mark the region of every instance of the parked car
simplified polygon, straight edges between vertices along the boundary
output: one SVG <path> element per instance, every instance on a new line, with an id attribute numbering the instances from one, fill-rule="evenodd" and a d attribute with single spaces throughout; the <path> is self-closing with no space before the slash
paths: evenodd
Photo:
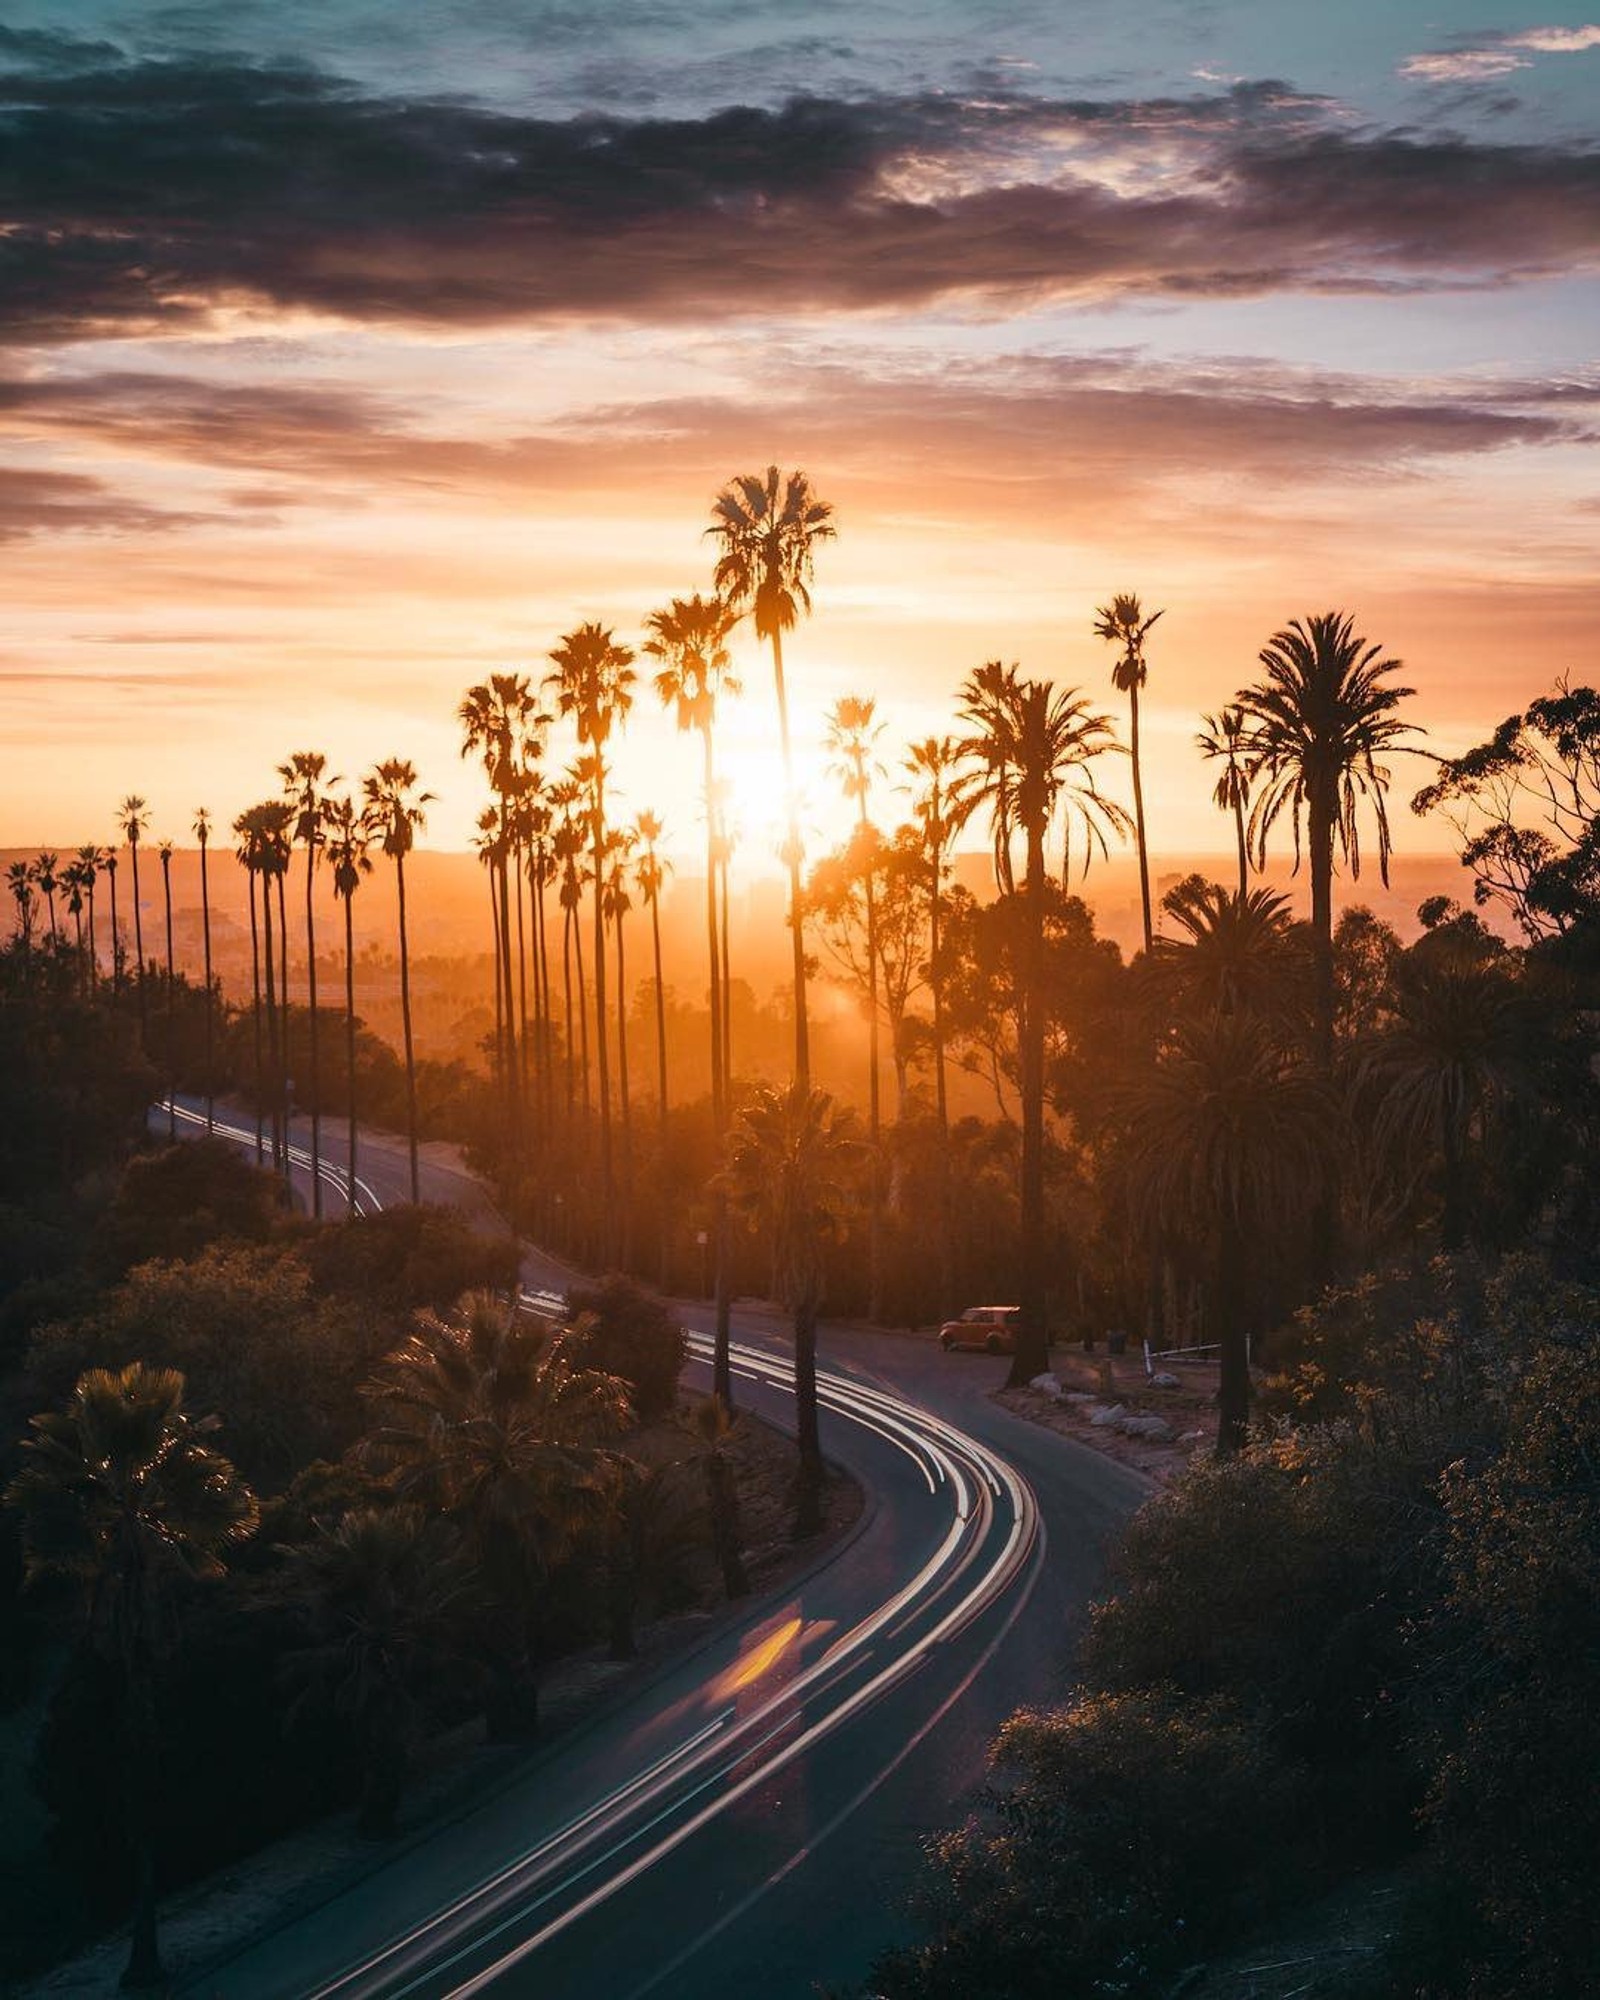
<path id="1" fill-rule="evenodd" d="M 1014 1305 L 986 1305 L 967 1309 L 958 1319 L 944 1322 L 938 1336 L 941 1347 L 948 1351 L 955 1349 L 974 1349 L 996 1354 L 1015 1352 L 1015 1334 L 1020 1308 Z"/>

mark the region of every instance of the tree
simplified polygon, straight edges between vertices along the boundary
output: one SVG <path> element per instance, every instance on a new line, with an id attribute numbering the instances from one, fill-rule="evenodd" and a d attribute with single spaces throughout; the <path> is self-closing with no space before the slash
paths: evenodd
<path id="1" fill-rule="evenodd" d="M 1205 759 L 1222 762 L 1222 769 L 1213 792 L 1214 804 L 1234 815 L 1239 876 L 1238 893 L 1243 898 L 1248 891 L 1249 851 L 1246 824 L 1254 775 L 1249 732 L 1244 712 L 1237 704 L 1227 704 L 1215 715 L 1204 715 L 1196 743 Z"/>
<path id="2" fill-rule="evenodd" d="M 126 1988 L 154 1988 L 163 1981 L 156 1926 L 156 1875 L 150 1821 L 156 1785 L 156 1683 L 160 1664 L 176 1641 L 173 1595 L 187 1580 L 219 1573 L 223 1552 L 255 1531 L 256 1501 L 226 1458 L 206 1444 L 216 1420 L 191 1418 L 183 1409 L 183 1375 L 134 1363 L 118 1372 L 91 1370 L 80 1377 L 64 1410 L 34 1417 L 5 1500 L 20 1513 L 27 1575 L 60 1574 L 76 1580 L 85 1591 L 91 1640 L 117 1671 L 124 1736 L 122 1809 L 137 1882 L 131 1951 L 122 1982 Z"/>
<path id="3" fill-rule="evenodd" d="M 713 1550 L 721 1572 L 725 1594 L 732 1601 L 749 1594 L 750 1582 L 743 1555 L 737 1475 L 728 1447 L 736 1436 L 743 1420 L 714 1394 L 696 1403 L 688 1420 L 691 1433 L 699 1446 Z"/>
<path id="4" fill-rule="evenodd" d="M 1185 878 L 1162 897 L 1162 908 L 1179 935 L 1157 937 L 1145 971 L 1145 980 L 1164 1004 L 1168 1020 L 1211 1010 L 1225 1015 L 1247 1010 L 1296 1028 L 1309 1018 L 1311 971 L 1304 930 L 1291 921 L 1287 898 L 1262 888 L 1239 895 L 1195 874 Z"/>
<path id="5" fill-rule="evenodd" d="M 726 964 L 719 942 L 717 882 L 720 840 L 719 788 L 715 770 L 714 735 L 720 700 L 740 693 L 726 643 L 737 615 L 721 598 L 677 598 L 647 618 L 645 652 L 663 663 L 653 682 L 662 706 L 674 708 L 679 731 L 696 730 L 701 737 L 706 834 L 706 909 L 713 1121 L 719 1144 L 726 1130 L 729 1030 L 725 1004 Z M 731 1313 L 725 1192 L 719 1186 L 713 1189 L 713 1226 L 715 1314 L 713 1388 L 726 1407 L 732 1408 L 732 1380 L 729 1353 Z"/>
<path id="6" fill-rule="evenodd" d="M 212 822 L 210 812 L 202 806 L 196 810 L 192 827 L 199 845 L 201 877 L 205 1003 L 206 1128 L 209 1135 L 214 1131 L 215 1085 L 214 1057 L 215 995 L 213 979 L 208 854 Z"/>
<path id="7" fill-rule="evenodd" d="M 622 1140 L 622 1218 L 620 1262 L 625 1269 L 631 1264 L 633 1193 L 633 1151 L 627 1032 L 628 1017 L 625 951 L 625 918 L 633 906 L 628 887 L 628 865 L 637 837 L 627 828 L 617 828 L 608 835 L 605 849 L 610 861 L 603 894 L 603 916 L 614 928 L 616 948 L 616 1005 L 618 1038 L 618 1091 Z"/>
<path id="8" fill-rule="evenodd" d="M 764 1231 L 771 1251 L 775 1296 L 792 1313 L 799 1468 L 796 1490 L 796 1537 L 812 1535 L 822 1528 L 823 1463 L 820 1444 L 816 1380 L 817 1324 L 824 1293 L 828 1245 L 841 1236 L 855 1200 L 863 1148 L 852 1112 L 834 1109 L 830 1095 L 795 1084 L 782 1093 L 764 1086 L 740 1112 L 730 1135 L 725 1180 L 734 1207 Z"/>
<path id="9" fill-rule="evenodd" d="M 1131 594 L 1117 594 L 1109 606 L 1098 608 L 1094 628 L 1096 636 L 1122 649 L 1113 671 L 1113 685 L 1130 698 L 1130 754 L 1135 809 L 1134 818 L 1139 870 L 1145 951 L 1150 951 L 1153 940 L 1152 914 L 1140 752 L 1139 696 L 1148 679 L 1144 650 L 1145 636 L 1164 613 L 1159 610 L 1145 618 L 1139 597 Z"/>
<path id="10" fill-rule="evenodd" d="M 248 873 L 252 895 L 252 954 L 258 1024 L 263 996 L 265 1000 L 265 1091 L 262 1087 L 261 1038 L 257 1029 L 258 1153 L 260 1144 L 260 1107 L 264 1097 L 270 1108 L 273 1167 L 289 1178 L 288 1132 L 286 1123 L 287 1071 L 285 1051 L 288 1022 L 284 1021 L 284 1046 L 280 1046 L 279 1008 L 274 966 L 273 885 L 289 867 L 291 808 L 281 800 L 267 800 L 245 811 L 233 824 L 239 843 L 236 854 Z M 253 896 L 258 881 L 261 897 L 259 944 Z"/>
<path id="11" fill-rule="evenodd" d="M 59 855 L 53 851 L 41 851 L 32 864 L 33 878 L 41 895 L 45 898 L 48 915 L 50 941 L 53 946 L 57 937 L 57 923 L 55 905 L 55 896 L 59 881 Z"/>
<path id="12" fill-rule="evenodd" d="M 308 979 L 312 1211 L 317 1220 L 322 1215 L 321 1141 L 321 1104 L 314 895 L 318 851 L 324 840 L 323 820 L 327 802 L 321 790 L 327 762 L 322 753 L 298 752 L 277 768 L 296 813 L 291 838 L 299 841 L 305 851 L 305 909 Z"/>
<path id="13" fill-rule="evenodd" d="M 362 877 L 371 873 L 367 832 L 348 795 L 324 803 L 324 834 L 334 891 L 344 908 L 346 1069 L 347 1073 L 347 1216 L 353 1218 L 357 1212 L 357 1152 L 356 1023 L 354 978 L 353 899 Z"/>
<path id="14" fill-rule="evenodd" d="M 633 701 L 632 649 L 618 643 L 611 631 L 591 621 L 564 635 L 549 655 L 555 669 L 546 682 L 554 688 L 558 713 L 573 719 L 580 745 L 588 745 L 588 754 L 580 760 L 588 790 L 594 890 L 594 973 L 604 1246 L 608 1259 L 616 1251 L 608 1049 L 604 904 L 606 819 L 605 815 L 606 749 L 614 733 L 623 726 Z"/>
<path id="15" fill-rule="evenodd" d="M 949 1139 L 941 948 L 942 889 L 951 844 L 972 808 L 959 785 L 960 750 L 954 737 L 924 738 L 909 748 L 903 765 L 916 787 L 911 805 L 920 834 L 928 873 L 929 971 L 935 1063 L 936 1105 L 941 1141 Z"/>
<path id="16" fill-rule="evenodd" d="M 137 989 L 141 1037 L 145 1034 L 147 1027 L 144 954 L 142 940 L 142 908 L 140 894 L 138 861 L 140 837 L 148 825 L 149 814 L 144 799 L 137 795 L 128 795 L 119 809 L 119 824 L 130 851 L 133 881 L 133 894 L 137 971 Z"/>
<path id="17" fill-rule="evenodd" d="M 1303 826 L 1309 854 L 1318 1051 L 1325 1071 L 1332 1067 L 1334 1012 L 1332 885 L 1335 845 L 1356 877 L 1360 869 L 1358 806 L 1369 802 L 1377 828 L 1380 874 L 1386 884 L 1391 843 L 1385 801 L 1390 774 L 1378 758 L 1403 744 L 1415 727 L 1396 718 L 1395 709 L 1414 692 L 1387 679 L 1401 664 L 1355 633 L 1350 616 L 1333 612 L 1288 623 L 1258 654 L 1265 676 L 1236 697 L 1249 732 L 1249 758 L 1260 785 L 1249 827 L 1259 866 L 1264 866 L 1267 840 L 1280 817 L 1289 815 L 1298 867 Z"/>
<path id="18" fill-rule="evenodd" d="M 616 1378 L 572 1365 L 568 1342 L 479 1293 L 449 1318 L 419 1313 L 410 1337 L 384 1360 L 367 1387 L 379 1420 L 366 1448 L 374 1463 L 395 1467 L 402 1492 L 448 1511 L 467 1534 L 498 1615 L 494 1621 L 496 1692 L 491 1702 L 490 1727 L 499 1735 L 526 1734 L 537 1726 L 537 1671 L 542 1654 L 541 1597 L 549 1570 L 604 1513 L 611 1481 L 611 1443 L 627 1423 L 627 1391 Z"/>
<path id="19" fill-rule="evenodd" d="M 80 878 L 86 898 L 88 967 L 91 988 L 99 978 L 96 934 L 95 901 L 98 876 L 105 863 L 104 851 L 94 844 L 83 844 L 76 852 Z"/>
<path id="20" fill-rule="evenodd" d="M 487 682 L 470 687 L 457 712 L 463 731 L 462 756 L 478 752 L 497 803 L 501 842 L 491 853 L 491 871 L 498 888 L 497 966 L 504 1003 L 505 1036 L 503 1082 L 512 1106 L 512 1130 L 520 1145 L 521 1088 L 523 1076 L 526 991 L 522 920 L 522 870 L 516 806 L 523 778 L 520 757 L 538 707 L 526 675 L 494 673 Z M 512 959 L 512 918 L 509 891 L 514 872 L 517 883 L 517 981 L 514 989 Z"/>
<path id="21" fill-rule="evenodd" d="M 165 924 L 166 963 L 165 974 L 166 1048 L 166 1090 L 170 1139 L 176 1137 L 175 1077 L 175 978 L 172 915 L 171 866 L 174 850 L 173 841 L 165 839 L 158 843 L 158 853 L 163 881 Z"/>
<path id="22" fill-rule="evenodd" d="M 762 476 L 739 475 L 714 499 L 710 532 L 721 545 L 714 578 L 716 592 L 738 611 L 752 613 L 757 638 L 771 642 L 785 779 L 787 820 L 786 859 L 789 870 L 796 1048 L 795 1081 L 802 1091 L 810 1090 L 810 1071 L 803 930 L 802 843 L 794 775 L 782 647 L 782 634 L 796 626 L 800 612 L 811 612 L 810 587 L 817 543 L 834 536 L 831 504 L 817 496 L 806 474 L 798 470 L 782 478 L 775 464 Z"/>
<path id="23" fill-rule="evenodd" d="M 262 991 L 259 931 L 256 897 L 256 876 L 260 867 L 259 835 L 251 811 L 235 818 L 232 827 L 236 840 L 235 857 L 246 871 L 251 950 L 252 994 L 252 1038 L 255 1108 L 255 1156 L 259 1165 L 263 1152 L 263 1111 L 266 1102 L 262 1028 Z"/>
<path id="24" fill-rule="evenodd" d="M 1259 1244 L 1293 1227 L 1307 1211 L 1325 1179 L 1334 1126 L 1333 1100 L 1320 1074 L 1286 1051 L 1274 1030 L 1251 1012 L 1207 1012 L 1179 1022 L 1168 1048 L 1146 1076 L 1119 1093 L 1124 1125 L 1123 1158 L 1134 1212 L 1151 1236 L 1186 1232 L 1205 1256 L 1212 1279 L 1214 1323 L 1222 1351 L 1217 1452 L 1237 1451 L 1247 1435 L 1249 1396 L 1250 1274 Z"/>
<path id="25" fill-rule="evenodd" d="M 120 995 L 123 964 L 123 951 L 117 909 L 117 887 L 118 857 L 114 847 L 102 850 L 102 863 L 108 876 L 111 908 L 112 954 L 112 975 L 113 997 Z"/>
<path id="26" fill-rule="evenodd" d="M 1014 834 L 1021 832 L 1026 848 L 1025 902 L 1027 925 L 1022 985 L 1021 1062 L 1022 1140 L 1021 1185 L 1022 1260 L 1019 1324 L 1010 1381 L 1020 1387 L 1048 1368 L 1049 1331 L 1046 1319 L 1044 1249 L 1044 1022 L 1043 969 L 1046 833 L 1062 792 L 1074 789 L 1083 800 L 1100 799 L 1087 772 L 1091 760 L 1115 744 L 1110 718 L 1092 711 L 1078 690 L 1057 691 L 1051 683 L 1021 679 L 1017 669 L 991 661 L 971 676 L 961 689 L 962 719 L 969 730 L 958 751 L 971 768 L 965 796 L 987 809 L 992 824 L 997 871 L 1008 898 L 1016 893 L 1011 850 Z"/>
<path id="27" fill-rule="evenodd" d="M 643 809 L 635 821 L 634 836 L 642 851 L 636 864 L 635 881 L 650 913 L 658 1069 L 658 1119 L 664 1141 L 668 1107 L 668 1076 L 665 1015 L 665 993 L 663 977 L 659 907 L 661 893 L 670 865 L 660 855 L 658 845 L 665 831 L 659 815 Z"/>
<path id="28" fill-rule="evenodd" d="M 425 806 L 433 801 L 433 794 L 424 792 L 412 797 L 419 780 L 411 762 L 396 758 L 384 761 L 363 779 L 362 831 L 369 840 L 380 843 L 383 854 L 396 865 L 399 954 L 403 1037 L 406 1076 L 408 1137 L 411 1200 L 420 1200 L 415 1059 L 411 1009 L 404 863 L 425 823 Z"/>
<path id="29" fill-rule="evenodd" d="M 31 866 L 26 860 L 15 860 L 8 865 L 7 885 L 17 908 L 16 928 L 25 954 L 31 947 L 36 910 L 35 877 Z"/>

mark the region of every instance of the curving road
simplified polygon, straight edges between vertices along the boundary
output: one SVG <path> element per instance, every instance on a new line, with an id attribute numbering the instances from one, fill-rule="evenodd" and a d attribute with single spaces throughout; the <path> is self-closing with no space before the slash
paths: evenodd
<path id="1" fill-rule="evenodd" d="M 983 1773 L 986 1741 L 1016 1704 L 1049 1698 L 1098 1573 L 1105 1539 L 1147 1489 L 1121 1467 L 998 1410 L 987 1398 L 1007 1364 L 982 1356 L 945 1356 L 927 1339 L 828 1327 L 819 1379 L 826 1452 L 859 1480 L 870 1499 L 860 1527 L 842 1549 L 593 1722 L 550 1745 L 511 1785 L 298 1922 L 270 1934 L 178 1990 L 236 2000 L 538 1993 L 542 2000 L 692 2000 L 760 1994 L 763 2000 L 810 2000 L 822 1984 L 860 1979 L 875 1953 L 910 1933 L 902 1902 L 918 1871 L 923 1833 L 951 1823 Z M 737 1397 L 777 1423 L 787 1421 L 791 1379 L 780 1329 L 768 1315 L 735 1312 Z M 358 1200 L 365 1207 L 404 1198 L 409 1179 L 403 1142 L 364 1134 Z M 424 1194 L 496 1219 L 480 1185 L 446 1148 L 425 1149 Z M 686 1308 L 692 1372 L 709 1384 L 709 1309 Z M 570 1274 L 541 1252 L 527 1253 L 523 1281 L 533 1290 L 561 1289 Z M 343 1204 L 342 1154 L 327 1134 L 328 1213 Z M 223 1135 L 253 1146 L 254 1132 L 218 1123 Z M 204 1123 L 194 1105 L 179 1105 L 187 1130 Z"/>

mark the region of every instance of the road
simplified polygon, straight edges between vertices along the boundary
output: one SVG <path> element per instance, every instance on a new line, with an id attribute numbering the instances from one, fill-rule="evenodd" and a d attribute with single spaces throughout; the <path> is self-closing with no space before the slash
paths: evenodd
<path id="1" fill-rule="evenodd" d="M 987 1742 L 1011 1709 L 1058 1692 L 1069 1646 L 1099 1577 L 1106 1540 L 1148 1489 L 1124 1468 L 1001 1410 L 988 1399 L 1008 1364 L 986 1355 L 944 1355 L 930 1339 L 829 1326 L 823 1330 L 823 1447 L 870 1495 L 861 1527 L 841 1551 L 592 1723 L 549 1746 L 506 1791 L 413 1847 L 309 1916 L 264 1938 L 180 1991 L 226 2000 L 539 1994 L 542 2000 L 711 2000 L 711 1995 L 810 2000 L 822 1986 L 859 1981 L 882 1948 L 915 1934 L 903 1904 L 920 1871 L 922 1838 L 959 1820 L 984 1773 Z M 783 1332 L 768 1312 L 735 1310 L 737 1400 L 779 1424 L 790 1404 Z M 358 1199 L 367 1206 L 404 1198 L 410 1182 L 403 1141 L 363 1134 Z M 424 1198 L 455 1201 L 493 1224 L 493 1207 L 447 1148 L 424 1149 Z M 687 1305 L 692 1380 L 708 1384 L 709 1309 Z M 535 1250 L 523 1260 L 527 1287 L 561 1290 L 569 1273 Z M 338 1135 L 325 1134 L 330 1171 L 343 1186 Z M 326 1212 L 339 1214 L 344 1194 L 330 1185 Z"/>

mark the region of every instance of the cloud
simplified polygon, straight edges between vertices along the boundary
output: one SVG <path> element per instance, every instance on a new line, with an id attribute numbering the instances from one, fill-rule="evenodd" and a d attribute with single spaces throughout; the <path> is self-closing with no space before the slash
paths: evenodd
<path id="1" fill-rule="evenodd" d="M 952 300 L 995 309 L 1051 300 L 1410 289 L 1503 282 L 1600 265 L 1600 157 L 1590 150 L 1349 131 L 1323 102 L 1268 81 L 1183 98 L 1062 100 L 1014 94 L 796 98 L 776 109 L 733 106 L 696 118 L 512 116 L 462 102 L 378 96 L 306 67 L 96 59 L 7 77 L 0 132 L 13 160 L 0 232 L 0 339 L 32 344 L 101 334 L 212 329 L 238 312 L 306 311 L 347 321 L 447 328 L 603 319 L 640 322 L 921 307 Z"/>
<path id="2" fill-rule="evenodd" d="M 1406 58 L 1399 66 L 1400 75 L 1428 82 L 1479 82 L 1497 78 L 1531 66 L 1533 54 L 1578 53 L 1600 47 L 1600 24 L 1574 27 L 1551 26 L 1487 34 L 1465 39 L 1459 47 L 1450 50 L 1425 52 Z"/>
<path id="3" fill-rule="evenodd" d="M 77 473 L 0 466 L 0 542 L 18 541 L 34 535 L 79 532 L 115 534 L 167 530 L 194 525 L 203 516 L 155 507 L 118 494 L 99 478 Z"/>

